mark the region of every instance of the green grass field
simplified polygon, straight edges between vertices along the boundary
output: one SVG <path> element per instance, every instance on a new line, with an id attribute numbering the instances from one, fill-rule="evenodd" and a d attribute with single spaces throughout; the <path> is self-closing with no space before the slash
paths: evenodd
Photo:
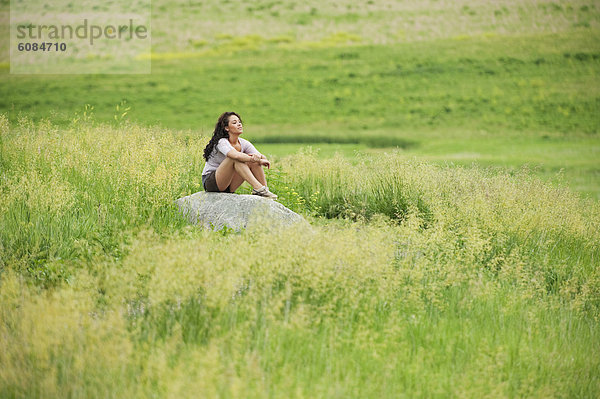
<path id="1" fill-rule="evenodd" d="M 6 42 L 0 42 L 0 398 L 167 397 L 278 398 L 483 397 L 595 398 L 600 396 L 600 160 L 600 6 L 592 1 L 369 1 L 358 5 L 348 0 L 323 3 L 315 1 L 154 1 L 152 5 L 152 75 L 11 75 Z M 282 230 L 252 227 L 242 233 L 205 231 L 191 226 L 177 213 L 172 200 L 201 190 L 202 152 L 220 112 L 237 110 L 245 121 L 244 135 L 274 161 L 267 180 L 281 203 L 306 217 L 311 227 Z M 8 21 L 8 3 L 0 3 L 0 19 Z M 51 10 L 54 6 L 38 0 L 31 4 Z"/>
<path id="2" fill-rule="evenodd" d="M 448 397 L 596 397 L 600 390 L 599 357 L 600 272 L 597 266 L 600 217 L 598 202 L 549 185 L 524 170 L 514 174 L 477 168 L 443 167 L 420 161 L 404 161 L 395 150 L 372 157 L 318 159 L 310 152 L 285 157 L 268 175 L 270 187 L 280 195 L 280 202 L 311 220 L 312 228 L 272 230 L 257 226 L 241 233 L 216 233 L 189 227 L 174 208 L 173 199 L 200 190 L 201 151 L 208 139 L 197 134 L 124 124 L 118 128 L 81 121 L 68 127 L 24 122 L 10 129 L 7 118 L 2 119 L 2 185 L 0 231 L 2 250 L 0 393 L 2 397 L 195 397 L 199 394 L 211 397 Z"/>
<path id="3" fill-rule="evenodd" d="M 116 105 L 130 108 L 127 118 L 144 124 L 192 130 L 204 135 L 212 131 L 213 119 L 224 109 L 235 109 L 244 117 L 247 127 L 247 137 L 259 144 L 268 144 L 263 151 L 280 156 L 295 153 L 302 145 L 330 146 L 343 145 L 348 151 L 396 147 L 404 148 L 406 156 L 421 156 L 429 160 L 467 165 L 473 163 L 518 168 L 526 163 L 550 181 L 562 169 L 567 182 L 577 191 L 596 198 L 600 195 L 598 159 L 598 111 L 600 104 L 597 78 L 600 67 L 600 35 L 583 32 L 517 37 L 482 37 L 437 40 L 427 43 L 410 43 L 381 46 L 359 45 L 319 49 L 282 49 L 267 46 L 257 50 L 241 50 L 230 55 L 206 55 L 188 59 L 156 60 L 151 75 L 33 76 L 4 74 L 0 104 L 8 113 L 11 124 L 24 116 L 66 124 L 89 103 L 97 120 L 109 121 L 119 114 Z"/>

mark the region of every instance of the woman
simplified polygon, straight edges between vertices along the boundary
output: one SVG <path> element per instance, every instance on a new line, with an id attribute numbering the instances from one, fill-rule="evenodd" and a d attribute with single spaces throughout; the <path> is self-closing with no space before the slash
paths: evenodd
<path id="1" fill-rule="evenodd" d="M 212 137 L 204 150 L 204 156 L 206 163 L 202 173 L 202 180 L 205 191 L 210 192 L 222 192 L 233 193 L 245 180 L 253 187 L 252 194 L 275 200 L 278 196 L 270 192 L 267 186 L 265 175 L 262 166 L 270 168 L 271 164 L 264 155 L 260 154 L 250 142 L 240 137 L 243 132 L 243 126 L 240 116 L 234 112 L 225 112 L 218 119 Z"/>

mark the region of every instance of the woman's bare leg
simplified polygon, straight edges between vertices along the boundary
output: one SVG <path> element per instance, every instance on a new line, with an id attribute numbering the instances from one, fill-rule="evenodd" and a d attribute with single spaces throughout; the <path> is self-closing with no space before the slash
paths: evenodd
<path id="1" fill-rule="evenodd" d="M 259 163 L 255 162 L 253 163 L 249 163 L 249 165 L 250 169 L 255 177 L 261 184 L 261 185 L 265 186 L 267 185 L 264 171 L 262 167 Z"/>
<path id="2" fill-rule="evenodd" d="M 249 166 L 243 162 L 236 161 L 230 158 L 226 158 L 219 166 L 215 174 L 217 186 L 221 191 L 230 186 L 232 191 L 235 191 L 243 181 L 247 181 L 253 188 L 258 189 L 265 185 L 260 182 L 254 175 Z M 263 174 L 263 181 L 264 179 L 264 172 Z"/>
<path id="3" fill-rule="evenodd" d="M 237 173 L 254 188 L 257 189 L 263 187 L 263 184 L 255 177 L 247 163 L 235 161 L 234 166 Z"/>
<path id="4" fill-rule="evenodd" d="M 229 187 L 231 192 L 233 193 L 243 184 L 244 180 L 237 172 L 234 172 L 234 175 L 232 179 Z"/>
<path id="5" fill-rule="evenodd" d="M 215 179 L 218 187 L 220 191 L 225 190 L 230 184 L 235 173 L 236 174 L 234 166 L 234 160 L 228 157 L 220 164 L 215 173 Z"/>
<path id="6" fill-rule="evenodd" d="M 246 163 L 247 164 L 255 178 L 263 185 L 266 186 L 266 180 L 264 172 L 260 164 L 253 162 Z M 232 193 L 236 190 L 241 186 L 245 180 L 235 171 L 229 186 Z"/>

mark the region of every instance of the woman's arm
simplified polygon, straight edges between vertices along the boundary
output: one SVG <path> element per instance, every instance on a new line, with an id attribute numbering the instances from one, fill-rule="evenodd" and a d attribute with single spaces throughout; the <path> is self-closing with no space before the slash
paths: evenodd
<path id="1" fill-rule="evenodd" d="M 267 159 L 261 154 L 252 154 L 250 155 L 236 150 L 236 149 L 232 149 L 227 153 L 227 157 L 231 158 L 237 161 L 246 163 L 251 162 L 258 162 L 262 159 Z"/>

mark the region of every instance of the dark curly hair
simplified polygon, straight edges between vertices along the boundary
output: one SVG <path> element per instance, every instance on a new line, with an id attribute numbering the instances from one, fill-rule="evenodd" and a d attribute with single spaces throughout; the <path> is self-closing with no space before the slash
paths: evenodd
<path id="1" fill-rule="evenodd" d="M 204 157 L 207 162 L 209 158 L 218 142 L 222 138 L 229 138 L 229 133 L 225 128 L 227 127 L 229 122 L 229 118 L 233 115 L 237 116 L 242 123 L 242 118 L 235 112 L 225 112 L 220 115 L 214 129 L 213 135 L 204 150 Z"/>

